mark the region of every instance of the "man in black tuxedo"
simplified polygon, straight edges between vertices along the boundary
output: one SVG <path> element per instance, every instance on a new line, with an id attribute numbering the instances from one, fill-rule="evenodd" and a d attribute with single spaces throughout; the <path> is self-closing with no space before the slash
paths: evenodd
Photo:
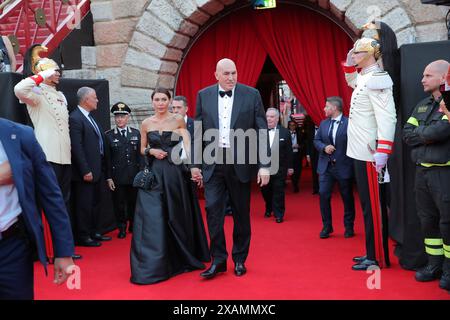
<path id="1" fill-rule="evenodd" d="M 204 181 L 207 218 L 210 239 L 210 248 L 213 261 L 209 269 L 200 275 L 205 278 L 213 278 L 217 273 L 226 271 L 228 254 L 226 248 L 224 231 L 225 197 L 229 194 L 232 208 L 234 224 L 232 257 L 235 264 L 234 272 L 238 277 L 246 274 L 246 268 L 244 264 L 248 255 L 251 235 L 250 220 L 250 207 L 251 181 L 256 163 L 259 167 L 258 176 L 258 185 L 263 186 L 269 182 L 270 176 L 269 171 L 270 161 L 259 156 L 258 147 L 259 140 L 267 142 L 267 124 L 260 94 L 257 90 L 237 82 L 237 70 L 234 62 L 229 59 L 223 59 L 218 62 L 215 74 L 218 84 L 203 89 L 198 93 L 195 120 L 201 124 L 201 129 L 196 127 L 195 133 L 193 158 L 194 162 L 191 168 L 191 173 L 193 181 Z M 257 140 L 250 143 L 249 139 L 240 139 L 238 132 L 251 135 Z M 261 152 L 268 151 L 266 144 Z M 267 164 L 263 165 L 261 160 L 267 160 Z"/>
<path id="2" fill-rule="evenodd" d="M 106 138 L 101 127 L 94 119 L 91 112 L 97 109 L 98 100 L 94 89 L 87 87 L 82 87 L 77 91 L 78 105 L 70 115 L 69 119 L 71 143 L 72 155 L 72 168 L 73 194 L 77 227 L 78 245 L 92 247 L 96 247 L 101 245 L 100 241 L 107 241 L 112 239 L 110 237 L 103 236 L 96 231 L 96 220 L 99 210 L 99 205 L 101 201 L 101 187 L 106 148 L 105 143 Z"/>
<path id="3" fill-rule="evenodd" d="M 299 183 L 303 166 L 302 162 L 306 154 L 306 132 L 303 126 L 299 127 L 296 122 L 292 120 L 288 122 L 288 128 L 291 136 L 293 155 L 292 160 L 293 162 L 292 167 L 294 171 L 291 177 L 293 188 L 294 193 L 299 193 Z"/>
<path id="4" fill-rule="evenodd" d="M 184 117 L 186 124 L 186 128 L 189 132 L 190 136 L 193 137 L 194 135 L 194 120 L 188 116 L 187 117 L 188 105 L 187 100 L 185 96 L 175 96 L 172 100 L 172 112 L 178 114 Z M 225 214 L 227 215 L 231 215 L 232 211 L 228 195 L 226 199 Z M 192 184 L 194 190 L 197 190 L 197 184 L 194 181 Z M 183 149 L 181 157 L 183 160 L 186 156 Z"/>
<path id="5" fill-rule="evenodd" d="M 320 234 L 320 239 L 328 238 L 333 231 L 331 209 L 331 198 L 333 186 L 337 180 L 340 192 L 344 205 L 344 223 L 345 231 L 344 236 L 347 238 L 354 236 L 354 230 L 355 210 L 353 192 L 353 160 L 346 155 L 347 147 L 347 134 L 348 118 L 342 115 L 342 109 L 343 103 L 341 97 L 328 97 L 326 101 L 326 105 L 324 109 L 327 119 L 322 121 L 316 134 L 314 140 L 314 145 L 319 153 L 317 172 L 320 176 L 319 181 L 320 206 L 321 210 L 323 224 L 323 228 Z"/>
<path id="6" fill-rule="evenodd" d="M 265 217 L 270 217 L 273 211 L 277 223 L 283 222 L 285 210 L 285 182 L 287 174 L 292 175 L 294 171 L 292 167 L 293 163 L 293 152 L 290 131 L 278 124 L 280 115 L 278 110 L 274 108 L 269 108 L 266 112 L 266 117 L 268 125 L 270 149 L 271 147 L 272 165 L 278 160 L 278 170 L 271 172 L 270 182 L 265 186 L 261 187 L 261 191 L 265 202 Z"/>

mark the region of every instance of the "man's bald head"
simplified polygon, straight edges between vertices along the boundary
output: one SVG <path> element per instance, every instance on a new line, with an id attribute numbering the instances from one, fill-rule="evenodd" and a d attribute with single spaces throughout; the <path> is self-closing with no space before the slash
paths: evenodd
<path id="1" fill-rule="evenodd" d="M 215 76 L 217 80 L 219 85 L 226 91 L 233 89 L 237 82 L 237 71 L 235 63 L 231 59 L 225 58 L 217 62 Z"/>
<path id="2" fill-rule="evenodd" d="M 446 75 L 449 67 L 449 62 L 448 62 L 445 60 L 437 60 L 432 62 L 425 68 L 429 68 L 435 72 L 444 75 Z"/>
<path id="3" fill-rule="evenodd" d="M 449 62 L 442 60 L 436 60 L 427 65 L 425 69 L 423 74 L 422 83 L 424 87 L 424 91 L 431 93 L 436 96 L 440 96 L 439 87 L 444 84 L 449 66 Z"/>

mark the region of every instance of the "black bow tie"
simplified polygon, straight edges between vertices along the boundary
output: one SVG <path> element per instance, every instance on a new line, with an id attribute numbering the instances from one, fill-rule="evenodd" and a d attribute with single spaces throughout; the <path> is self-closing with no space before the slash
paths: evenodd
<path id="1" fill-rule="evenodd" d="M 274 131 L 275 129 L 276 128 L 273 128 L 269 129 L 269 131 Z"/>
<path id="2" fill-rule="evenodd" d="M 224 91 L 220 90 L 219 93 L 221 97 L 224 97 L 226 94 L 228 97 L 232 97 L 232 90 L 226 91 Z"/>

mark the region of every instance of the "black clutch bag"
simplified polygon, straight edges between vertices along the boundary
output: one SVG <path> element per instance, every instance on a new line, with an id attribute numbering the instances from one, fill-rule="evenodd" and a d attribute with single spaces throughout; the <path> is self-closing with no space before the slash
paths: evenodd
<path id="1" fill-rule="evenodd" d="M 151 171 L 150 165 L 148 161 L 147 156 L 145 156 L 145 168 L 137 173 L 134 179 L 133 183 L 133 187 L 139 188 L 145 190 L 151 190 L 157 183 L 155 174 Z"/>

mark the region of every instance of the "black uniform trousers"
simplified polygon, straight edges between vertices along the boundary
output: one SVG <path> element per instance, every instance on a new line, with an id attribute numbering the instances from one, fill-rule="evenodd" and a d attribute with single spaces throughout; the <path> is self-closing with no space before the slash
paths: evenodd
<path id="1" fill-rule="evenodd" d="M 71 165 L 64 165 L 51 162 L 49 162 L 52 166 L 53 170 L 55 173 L 58 183 L 59 186 L 61 190 L 64 202 L 66 206 L 67 211 L 71 217 L 70 210 L 71 185 L 71 178 L 72 172 Z"/>
<path id="2" fill-rule="evenodd" d="M 233 215 L 234 226 L 233 229 L 233 242 L 232 257 L 234 262 L 240 262 L 244 263 L 248 255 L 251 235 L 250 216 L 250 206 L 251 182 L 246 183 L 242 183 L 236 175 L 233 165 L 225 164 L 216 164 L 212 176 L 205 184 L 205 206 L 207 214 L 207 221 L 210 239 L 210 251 L 214 263 L 218 264 L 226 261 L 228 256 L 225 239 L 224 230 L 224 225 L 226 198 L 228 193 Z"/>
<path id="3" fill-rule="evenodd" d="M 415 183 L 416 203 L 418 214 L 421 224 L 422 231 L 425 238 L 437 239 L 442 238 L 445 245 L 450 246 L 450 167 L 433 167 L 427 168 L 420 165 L 416 167 Z"/>
<path id="4" fill-rule="evenodd" d="M 34 297 L 34 281 L 33 254 L 32 245 L 24 231 L 16 235 L 0 240 L 0 300 L 32 300 Z"/>
<path id="5" fill-rule="evenodd" d="M 280 169 L 278 174 L 271 175 L 269 182 L 266 186 L 260 188 L 265 202 L 265 212 L 270 213 L 274 213 L 275 218 L 283 218 L 285 211 L 285 187 L 286 173 L 286 169 Z"/>
<path id="6" fill-rule="evenodd" d="M 300 181 L 303 164 L 302 165 L 304 155 L 303 152 L 294 152 L 292 153 L 293 157 L 293 166 L 294 172 L 292 176 L 291 175 L 291 179 L 293 186 L 293 190 L 298 190 L 299 186 L 299 181 Z"/>
<path id="7" fill-rule="evenodd" d="M 354 161 L 355 178 L 359 195 L 361 207 L 363 212 L 365 232 L 366 244 L 366 251 L 367 259 L 372 260 L 376 260 L 375 248 L 374 229 L 370 196 L 369 189 L 367 173 L 366 161 L 355 160 Z"/>
<path id="8" fill-rule="evenodd" d="M 129 220 L 131 225 L 132 224 L 134 216 L 137 194 L 137 190 L 131 185 L 116 185 L 113 194 L 113 198 L 114 210 L 116 218 L 117 223 L 119 228 L 126 228 L 127 222 Z"/>
<path id="9" fill-rule="evenodd" d="M 329 165 L 326 171 L 319 178 L 319 186 L 320 204 L 323 226 L 326 227 L 332 227 L 332 219 L 331 200 L 333 188 L 336 182 L 338 182 L 340 194 L 344 205 L 344 225 L 346 229 L 352 229 L 353 231 L 355 216 L 355 210 L 353 192 L 353 179 L 341 179 L 334 166 Z"/>

